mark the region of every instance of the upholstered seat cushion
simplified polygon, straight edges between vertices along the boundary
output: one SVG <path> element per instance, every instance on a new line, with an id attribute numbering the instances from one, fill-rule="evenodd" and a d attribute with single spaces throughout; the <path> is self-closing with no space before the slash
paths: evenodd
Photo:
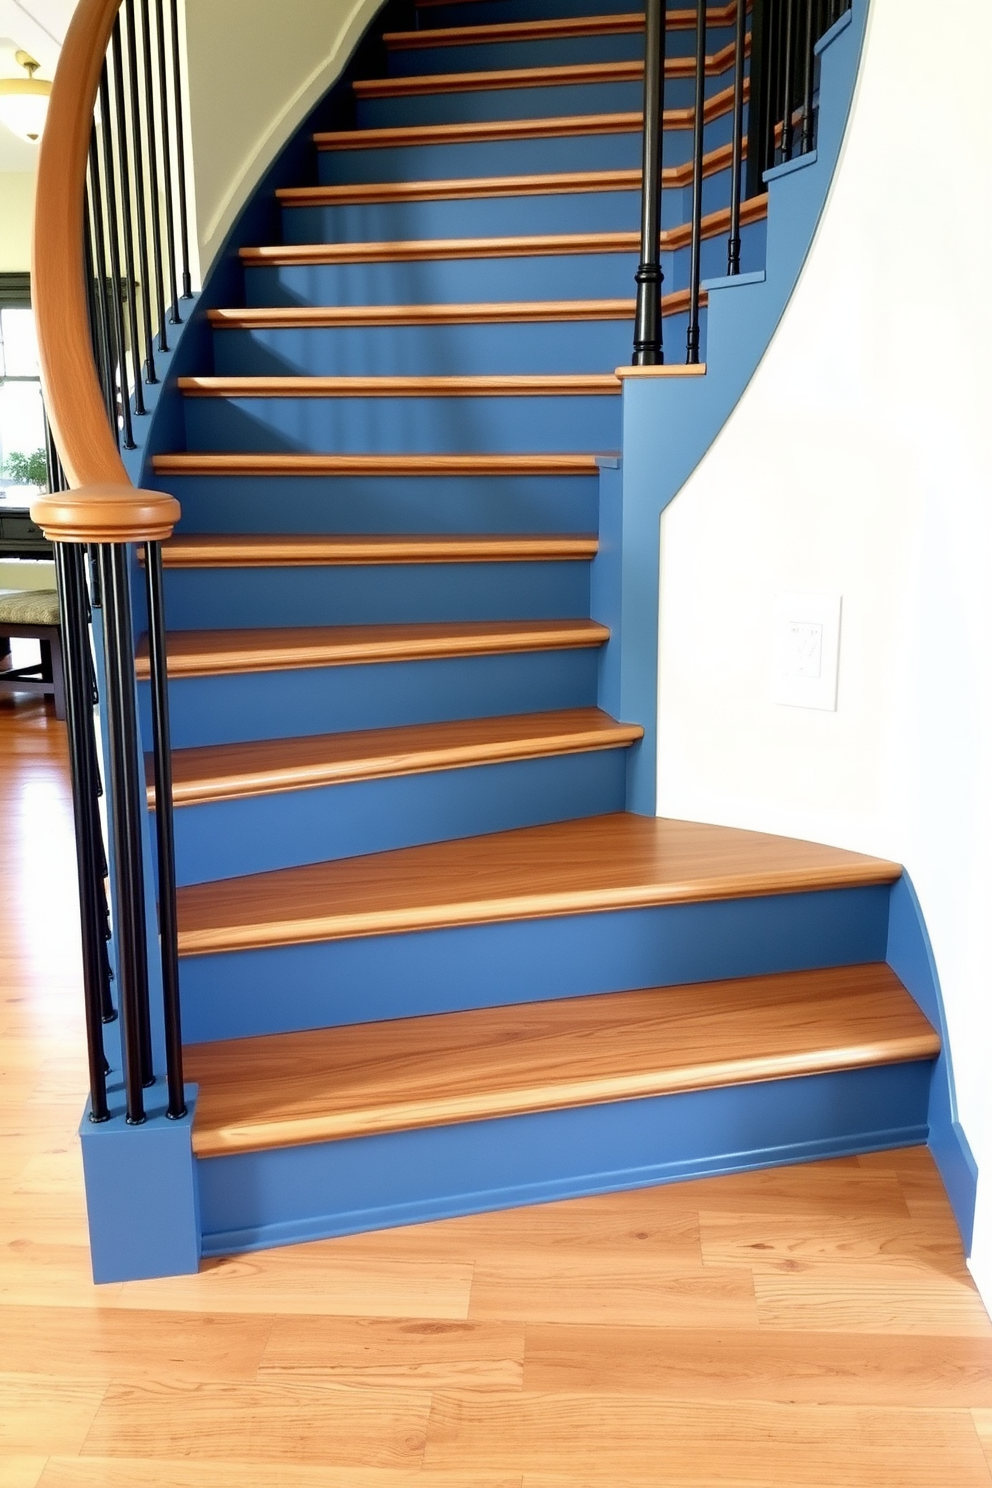
<path id="1" fill-rule="evenodd" d="M 55 590 L 0 592 L 0 634 L 4 622 L 14 625 L 25 626 L 29 625 L 58 626 L 60 618 L 58 596 Z"/>

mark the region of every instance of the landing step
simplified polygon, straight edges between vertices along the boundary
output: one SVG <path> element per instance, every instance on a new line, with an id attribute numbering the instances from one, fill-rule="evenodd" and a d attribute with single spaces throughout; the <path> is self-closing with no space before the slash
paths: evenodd
<path id="1" fill-rule="evenodd" d="M 363 1136 L 934 1058 L 941 1041 L 889 966 L 877 963 L 711 983 L 650 989 L 195 1045 L 186 1050 L 187 1076 L 200 1084 L 192 1147 L 200 1158 Z"/>
<path id="2" fill-rule="evenodd" d="M 316 132 L 313 137 L 318 150 L 337 150 L 400 147 L 438 144 L 491 142 L 518 139 L 547 138 L 641 132 L 643 117 L 639 110 L 607 113 L 425 125 L 388 126 L 375 128 Z M 710 96 L 704 104 L 704 122 L 710 122 L 733 108 L 734 90 L 730 87 Z M 665 110 L 663 120 L 665 129 L 692 129 L 694 122 L 694 107 Z M 749 96 L 748 79 L 745 79 L 744 100 Z"/>
<path id="3" fill-rule="evenodd" d="M 634 298 L 619 299 L 503 302 L 451 304 L 233 308 L 216 309 L 208 312 L 211 324 L 218 329 L 320 328 L 405 325 L 574 322 L 633 319 L 636 304 Z M 677 290 L 662 298 L 662 312 L 666 315 L 682 314 L 689 306 L 689 290 Z M 700 304 L 707 303 L 704 289 L 700 297 Z"/>
<path id="4" fill-rule="evenodd" d="M 582 561 L 594 558 L 599 548 L 597 535 L 397 535 L 286 535 L 238 534 L 194 534 L 173 536 L 161 549 L 165 568 L 266 567 L 448 563 L 552 561 Z"/>
<path id="5" fill-rule="evenodd" d="M 638 168 L 522 175 L 292 187 L 277 189 L 276 196 L 284 207 L 303 207 L 450 200 L 537 195 L 557 195 L 641 190 L 642 171 Z M 691 183 L 694 163 L 690 160 L 676 166 L 666 167 L 661 174 L 663 187 L 682 187 Z M 726 145 L 706 153 L 703 162 L 704 176 L 729 168 L 732 161 L 732 146 Z"/>
<path id="6" fill-rule="evenodd" d="M 899 864 L 814 843 L 705 824 L 616 813 L 292 868 L 188 887 L 179 891 L 179 949 L 190 955 L 620 909 L 890 883 L 901 877 Z"/>
<path id="7" fill-rule="evenodd" d="M 374 99 L 471 92 L 598 84 L 641 81 L 644 74 L 643 60 L 615 61 L 526 68 L 428 74 L 355 80 L 351 86 L 359 99 Z M 733 65 L 734 47 L 732 42 L 704 59 L 706 76 L 719 76 Z M 665 59 L 665 78 L 690 78 L 695 76 L 696 62 L 695 56 L 681 56 Z"/>
<path id="8" fill-rule="evenodd" d="M 408 476 L 593 476 L 598 474 L 598 456 L 592 453 L 512 454 L 406 454 L 394 455 L 360 454 L 226 453 L 185 453 L 158 455 L 153 458 L 153 467 L 157 474 L 190 475 L 236 475 L 361 476 L 365 477 Z"/>
<path id="9" fill-rule="evenodd" d="M 620 394 L 621 384 L 614 374 L 547 374 L 464 376 L 191 376 L 178 378 L 178 388 L 189 397 L 261 398 L 480 397 L 517 396 L 598 396 Z"/>
<path id="10" fill-rule="evenodd" d="M 534 714 L 474 719 L 334 734 L 190 748 L 173 751 L 173 802 L 178 807 L 356 781 L 624 747 L 643 737 L 642 727 L 618 723 L 596 707 Z M 149 760 L 148 801 L 154 805 L 154 788 Z"/>
<path id="11" fill-rule="evenodd" d="M 390 241 L 275 245 L 241 248 L 240 257 L 247 266 L 280 266 L 523 257 L 637 252 L 640 241 L 639 233 L 631 231 L 614 232 Z M 691 223 L 683 223 L 659 233 L 660 249 L 672 251 L 687 246 L 691 240 Z M 726 208 L 705 215 L 700 223 L 703 238 L 726 234 L 730 225 L 730 209 Z M 741 203 L 740 222 L 744 226 L 767 216 L 767 193 Z"/>
<path id="12" fill-rule="evenodd" d="M 590 620 L 567 619 L 534 621 L 487 621 L 351 626 L 293 627 L 233 630 L 195 630 L 171 632 L 166 639 L 169 677 L 186 677 L 352 665 L 594 647 L 602 645 L 609 639 L 608 629 Z M 146 680 L 150 673 L 146 637 L 137 648 L 136 665 L 138 678 Z"/>

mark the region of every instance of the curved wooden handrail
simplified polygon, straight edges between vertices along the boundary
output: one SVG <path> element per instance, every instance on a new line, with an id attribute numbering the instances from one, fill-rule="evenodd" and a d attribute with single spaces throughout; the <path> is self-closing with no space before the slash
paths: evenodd
<path id="1" fill-rule="evenodd" d="M 120 490 L 131 486 L 110 426 L 92 352 L 84 263 L 84 193 L 89 143 L 101 71 L 121 0 L 78 0 L 56 71 L 39 157 L 34 224 L 32 286 L 45 406 L 69 485 L 89 488 L 91 499 L 102 491 L 115 490 L 114 541 L 154 540 L 162 535 L 163 507 L 138 491 L 130 513 Z M 62 536 L 57 513 L 48 506 L 44 528 L 57 541 Z M 159 508 L 153 531 L 146 531 L 150 507 Z M 65 530 L 65 540 L 81 540 Z"/>

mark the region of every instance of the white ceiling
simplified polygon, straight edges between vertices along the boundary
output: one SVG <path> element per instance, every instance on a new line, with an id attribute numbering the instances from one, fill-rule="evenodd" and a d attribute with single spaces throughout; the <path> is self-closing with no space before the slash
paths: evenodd
<path id="1" fill-rule="evenodd" d="M 40 63 L 40 76 L 51 79 L 54 74 L 61 44 L 75 5 L 75 0 L 0 0 L 0 77 L 24 76 L 23 72 L 14 59 L 15 50 L 27 50 Z M 0 172 L 34 172 L 38 147 L 20 140 L 0 124 Z"/>

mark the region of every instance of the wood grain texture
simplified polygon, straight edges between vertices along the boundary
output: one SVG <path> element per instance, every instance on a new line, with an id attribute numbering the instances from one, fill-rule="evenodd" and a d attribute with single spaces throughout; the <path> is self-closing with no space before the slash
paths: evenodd
<path id="1" fill-rule="evenodd" d="M 384 33 L 383 40 L 389 50 L 404 50 L 454 46 L 484 42 L 509 42 L 639 33 L 644 30 L 644 15 L 643 11 L 597 16 L 579 16 L 548 20 L 449 27 Z"/>
<path id="2" fill-rule="evenodd" d="M 180 514 L 180 505 L 173 497 L 161 492 L 138 489 L 129 484 L 112 485 L 81 486 L 72 490 L 38 495 L 31 502 L 31 516 L 50 540 L 78 543 L 120 543 L 164 540 L 170 537 Z"/>
<path id="3" fill-rule="evenodd" d="M 633 320 L 635 305 L 633 298 L 589 301 L 550 301 L 392 306 L 315 306 L 227 308 L 208 311 L 209 320 L 216 329 L 250 329 L 449 324 L 526 323 L 615 320 Z M 689 290 L 676 290 L 662 297 L 662 311 L 665 316 L 685 312 L 689 303 Z M 709 298 L 702 289 L 699 303 L 704 306 Z"/>
<path id="4" fill-rule="evenodd" d="M 733 829 L 618 813 L 284 870 L 182 889 L 179 895 L 180 953 L 188 954 L 519 919 L 896 881 L 902 870 L 894 863 L 817 844 Z"/>
<path id="5" fill-rule="evenodd" d="M 201 1085 L 192 1144 L 200 1157 L 321 1141 L 812 1074 L 937 1056 L 940 1040 L 887 965 L 870 965 L 663 989 L 658 988 L 192 1046 L 188 1051 L 188 1076 Z"/>
<path id="6" fill-rule="evenodd" d="M 483 91 L 639 81 L 643 78 L 644 66 L 642 59 L 507 69 L 440 73 L 355 80 L 351 86 L 358 99 L 401 97 Z M 708 77 L 721 75 L 733 64 L 734 50 L 732 42 L 705 58 L 705 72 Z M 665 59 L 665 78 L 690 78 L 695 76 L 696 61 L 694 56 L 676 56 Z"/>
<path id="7" fill-rule="evenodd" d="M 658 378 L 701 377 L 706 375 L 706 363 L 687 364 L 679 363 L 662 364 L 642 366 L 638 365 L 624 365 L 617 368 L 615 374 L 620 381 Z"/>
<path id="8" fill-rule="evenodd" d="M 184 453 L 158 455 L 153 458 L 153 468 L 160 474 L 270 475 L 287 474 L 302 476 L 378 476 L 403 475 L 436 477 L 471 475 L 562 475 L 593 476 L 598 473 L 597 456 L 591 453 L 543 454 L 355 454 L 300 454 Z"/>
<path id="9" fill-rule="evenodd" d="M 477 621 L 365 626 L 340 626 L 170 632 L 166 644 L 169 676 L 195 676 L 350 665 L 601 646 L 610 637 L 607 628 L 587 620 L 554 621 Z M 136 653 L 136 673 L 142 680 L 149 676 L 148 638 L 143 638 Z"/>
<path id="10" fill-rule="evenodd" d="M 292 187 L 277 189 L 276 197 L 284 207 L 329 206 L 357 203 L 380 203 L 431 200 L 448 200 L 552 194 L 581 194 L 593 192 L 639 191 L 641 184 L 640 168 L 522 175 Z M 705 153 L 703 160 L 704 176 L 728 168 L 732 159 L 732 148 L 726 145 Z M 692 162 L 688 161 L 662 170 L 662 184 L 666 187 L 684 186 L 692 182 Z"/>
<path id="11" fill-rule="evenodd" d="M 615 232 L 373 242 L 286 244 L 240 248 L 240 257 L 247 266 L 281 266 L 371 262 L 400 262 L 487 258 L 509 258 L 635 252 L 639 245 L 639 233 L 627 231 Z M 674 250 L 687 245 L 691 238 L 691 222 L 661 231 L 659 239 L 661 250 Z M 729 229 L 729 207 L 705 215 L 700 222 L 703 239 L 721 235 Z M 767 194 L 747 199 L 741 206 L 741 221 L 744 226 L 767 216 Z"/>
<path id="12" fill-rule="evenodd" d="M 619 112 L 433 125 L 391 126 L 360 130 L 323 131 L 315 133 L 314 142 L 319 150 L 359 149 L 401 147 L 426 144 L 558 137 L 641 132 L 642 116 L 640 111 Z M 707 97 L 704 107 L 704 121 L 708 122 L 730 111 L 733 106 L 733 90 L 731 86 Z M 694 108 L 688 107 L 664 111 L 664 128 L 689 130 L 693 127 Z M 744 98 L 749 96 L 749 79 L 745 79 Z"/>
<path id="13" fill-rule="evenodd" d="M 188 397 L 264 398 L 394 397 L 601 396 L 618 395 L 621 387 L 615 374 L 543 374 L 467 376 L 189 376 L 176 379 L 180 390 Z"/>
<path id="14" fill-rule="evenodd" d="M 197 747 L 173 751 L 173 800 L 176 807 L 353 781 L 627 746 L 643 736 L 641 726 L 619 724 L 596 708 L 537 714 L 475 719 L 354 732 Z M 148 803 L 154 805 L 153 773 L 150 758 L 146 768 Z"/>
<path id="15" fill-rule="evenodd" d="M 599 549 L 596 535 L 551 534 L 545 535 L 303 534 L 184 534 L 171 539 L 162 549 L 163 565 L 168 568 L 302 566 L 332 565 L 341 566 L 396 564 L 581 561 L 591 560 Z"/>

